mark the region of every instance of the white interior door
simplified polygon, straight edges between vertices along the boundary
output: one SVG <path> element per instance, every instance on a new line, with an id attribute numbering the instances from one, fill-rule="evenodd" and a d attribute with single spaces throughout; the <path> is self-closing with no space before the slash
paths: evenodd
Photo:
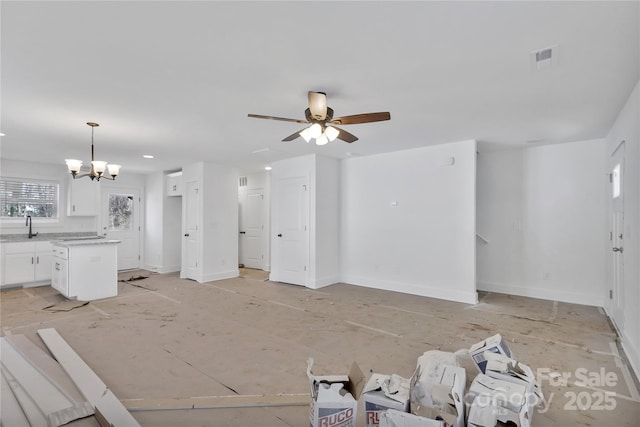
<path id="1" fill-rule="evenodd" d="M 263 269 L 263 253 L 264 207 L 264 193 L 263 189 L 244 190 L 241 195 L 240 208 L 240 239 L 239 243 L 240 253 L 240 262 L 249 268 Z"/>
<path id="2" fill-rule="evenodd" d="M 625 299 L 624 284 L 624 168 L 624 158 L 625 146 L 623 141 L 617 148 L 610 158 L 611 176 L 611 193 L 611 229 L 610 240 L 611 244 L 612 268 L 611 288 L 609 295 L 609 310 L 615 323 L 621 331 L 624 327 L 624 303 Z"/>
<path id="3" fill-rule="evenodd" d="M 309 252 L 308 231 L 308 181 L 306 176 L 279 178 L 278 183 L 276 206 L 276 213 L 274 246 L 278 255 L 273 259 L 278 265 L 272 265 L 272 272 L 275 272 L 274 278 L 282 282 L 306 286 L 307 282 L 307 272 Z"/>
<path id="4" fill-rule="evenodd" d="M 199 277 L 198 273 L 199 257 L 200 252 L 199 249 L 199 208 L 200 204 L 199 193 L 199 185 L 198 181 L 190 181 L 186 183 L 186 193 L 184 219 L 185 217 L 184 234 L 184 252 L 182 272 L 181 277 L 197 280 Z"/>
<path id="5" fill-rule="evenodd" d="M 106 238 L 120 240 L 117 250 L 117 266 L 118 270 L 123 270 L 136 269 L 140 267 L 140 195 L 138 189 L 108 187 L 103 187 L 103 216 L 103 234 Z"/>

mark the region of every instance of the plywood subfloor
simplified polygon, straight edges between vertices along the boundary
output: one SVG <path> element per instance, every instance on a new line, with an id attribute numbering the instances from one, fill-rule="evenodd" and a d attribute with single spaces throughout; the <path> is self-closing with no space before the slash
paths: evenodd
<path id="1" fill-rule="evenodd" d="M 2 334 L 24 334 L 45 350 L 35 331 L 53 326 L 120 399 L 147 399 L 242 395 L 307 393 L 306 360 L 313 356 L 316 374 L 346 373 L 354 359 L 365 372 L 394 373 L 407 377 L 413 373 L 417 357 L 427 350 L 457 351 L 498 332 L 507 340 L 517 358 L 533 368 L 571 375 L 568 381 L 551 383 L 546 375 L 540 378 L 549 406 L 533 415 L 533 426 L 602 425 L 635 426 L 640 418 L 640 405 L 636 386 L 623 357 L 618 354 L 615 334 L 600 308 L 481 292 L 479 305 L 470 305 L 340 284 L 317 290 L 268 281 L 268 273 L 243 269 L 239 278 L 201 284 L 178 278 L 176 274 L 157 274 L 144 271 L 121 274 L 118 297 L 96 301 L 63 312 L 43 308 L 63 301 L 50 286 L 3 291 L 0 295 Z M 287 407 L 148 411 L 132 412 L 142 426 L 307 426 L 308 407 L 300 406 Z M 615 373 L 615 384 L 576 385 L 576 373 Z M 69 424 L 73 426 L 98 426 L 94 419 L 90 418 Z M 583 403 L 592 402 L 583 411 L 571 402 L 574 395 Z M 613 403 L 595 405 L 604 395 L 614 397 Z M 147 279 L 125 281 L 142 275 Z"/>

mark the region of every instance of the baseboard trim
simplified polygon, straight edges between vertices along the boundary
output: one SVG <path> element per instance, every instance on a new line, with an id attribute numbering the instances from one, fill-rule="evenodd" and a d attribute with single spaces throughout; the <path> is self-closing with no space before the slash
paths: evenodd
<path id="1" fill-rule="evenodd" d="M 201 276 L 200 280 L 196 279 L 199 283 L 204 283 L 208 282 L 234 278 L 239 277 L 240 273 L 238 268 L 227 271 L 214 273 Z"/>
<path id="2" fill-rule="evenodd" d="M 308 286 L 306 287 L 313 289 L 318 289 L 335 284 L 339 282 L 339 280 L 337 276 L 329 276 L 321 278 L 315 280 L 311 280 Z"/>
<path id="3" fill-rule="evenodd" d="M 181 271 L 181 265 L 167 266 L 159 266 L 146 264 L 142 267 L 141 268 L 145 270 L 157 273 L 162 274 L 177 272 Z"/>
<path id="4" fill-rule="evenodd" d="M 477 292 L 473 291 L 469 292 L 455 291 L 441 287 L 437 287 L 420 284 L 416 284 L 401 282 L 394 282 L 368 278 L 355 276 L 343 276 L 340 281 L 348 284 L 370 288 L 397 292 L 439 299 L 464 303 L 469 304 L 477 304 L 478 301 Z"/>
<path id="5" fill-rule="evenodd" d="M 477 290 L 501 293 L 535 298 L 584 305 L 600 307 L 604 307 L 604 298 L 595 295 L 591 295 L 559 291 L 554 289 L 535 287 L 537 288 L 515 286 L 486 282 L 477 282 Z"/>
<path id="6" fill-rule="evenodd" d="M 626 355 L 630 365 L 635 375 L 636 379 L 640 379 L 640 354 L 637 349 L 628 339 L 625 335 L 621 335 L 621 344 L 624 351 Z"/>

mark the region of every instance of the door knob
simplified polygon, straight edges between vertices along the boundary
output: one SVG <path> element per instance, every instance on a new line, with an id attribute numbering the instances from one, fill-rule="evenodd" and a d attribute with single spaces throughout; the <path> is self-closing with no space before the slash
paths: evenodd
<path id="1" fill-rule="evenodd" d="M 277 237 L 282 237 L 282 234 L 277 234 Z"/>
<path id="2" fill-rule="evenodd" d="M 615 247 L 612 249 L 614 252 L 618 252 L 623 253 L 623 248 L 621 247 Z"/>
<path id="3" fill-rule="evenodd" d="M 185 233 L 187 234 L 184 234 L 185 237 L 189 237 L 189 233 Z"/>
<path id="4" fill-rule="evenodd" d="M 241 231 L 238 233 L 242 234 L 246 234 L 246 232 L 245 231 Z"/>

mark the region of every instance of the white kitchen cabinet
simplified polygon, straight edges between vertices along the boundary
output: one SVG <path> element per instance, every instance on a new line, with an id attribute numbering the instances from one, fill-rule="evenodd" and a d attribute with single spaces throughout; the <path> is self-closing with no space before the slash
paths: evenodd
<path id="1" fill-rule="evenodd" d="M 25 242 L 3 243 L 2 248 L 2 286 L 34 282 L 46 281 L 51 279 L 53 252 L 53 247 L 49 241 L 44 241 L 34 242 Z"/>
<path id="2" fill-rule="evenodd" d="M 91 240 L 59 241 L 53 241 L 54 249 L 52 287 L 68 298 L 84 301 L 89 301 L 116 296 L 118 291 L 117 264 L 117 246 L 120 242 L 119 240 L 99 239 Z"/>
<path id="3" fill-rule="evenodd" d="M 96 182 L 86 177 L 77 179 L 69 178 L 68 185 L 68 203 L 67 216 L 98 216 L 100 205 L 100 190 L 101 186 Z"/>
<path id="4" fill-rule="evenodd" d="M 166 178 L 166 196 L 183 196 L 183 187 L 182 172 L 176 173 L 168 174 Z"/>

